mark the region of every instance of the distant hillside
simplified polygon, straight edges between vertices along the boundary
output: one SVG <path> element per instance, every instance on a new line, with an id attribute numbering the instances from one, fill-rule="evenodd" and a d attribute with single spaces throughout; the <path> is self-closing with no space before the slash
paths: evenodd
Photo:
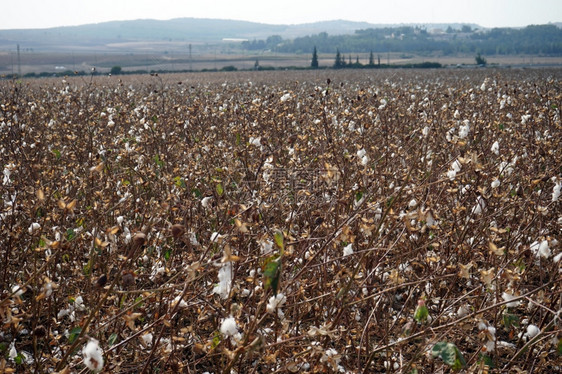
<path id="1" fill-rule="evenodd" d="M 277 35 L 285 39 L 291 39 L 325 32 L 331 35 L 339 35 L 352 34 L 357 30 L 373 28 L 390 27 L 400 25 L 379 25 L 362 22 L 339 20 L 293 25 L 274 25 L 243 21 L 210 19 L 186 18 L 178 18 L 164 21 L 147 19 L 128 21 L 116 21 L 68 27 L 61 27 L 42 29 L 0 30 L 0 51 L 13 50 L 18 43 L 25 50 L 41 51 L 74 50 L 72 51 L 101 50 L 111 45 L 126 46 L 130 48 L 141 48 L 141 43 L 151 43 L 154 49 L 154 43 L 191 43 L 196 44 L 217 43 L 225 39 L 241 39 L 254 40 L 265 39 L 270 36 Z M 438 25 L 423 25 L 431 28 L 461 27 L 456 24 L 440 24 Z M 469 25 L 473 28 L 478 28 L 478 25 Z M 165 47 L 171 49 L 169 44 Z"/>

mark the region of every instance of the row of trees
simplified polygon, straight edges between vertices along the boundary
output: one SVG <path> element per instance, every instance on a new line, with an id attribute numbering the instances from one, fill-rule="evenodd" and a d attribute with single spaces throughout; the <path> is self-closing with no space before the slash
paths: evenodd
<path id="1" fill-rule="evenodd" d="M 339 50 L 337 50 L 335 60 L 332 68 L 336 69 L 349 68 L 362 68 L 391 67 L 387 64 L 381 64 L 380 56 L 377 56 L 377 63 L 375 63 L 374 52 L 370 52 L 368 64 L 361 64 L 357 55 L 354 62 L 350 54 L 346 63 L 346 57 L 341 54 Z M 423 63 L 400 65 L 400 67 L 430 68 L 438 68 L 443 66 L 441 64 L 434 62 L 425 62 Z M 319 68 L 318 52 L 316 47 L 316 45 L 313 50 L 310 68 L 315 69 Z M 484 58 L 479 54 L 477 57 L 486 63 Z"/>
<path id="2" fill-rule="evenodd" d="M 562 29 L 554 25 L 526 26 L 522 29 L 502 28 L 495 28 L 487 31 L 477 30 L 467 27 L 460 30 L 447 30 L 440 33 L 431 33 L 423 28 L 406 26 L 359 30 L 350 35 L 329 35 L 325 32 L 315 35 L 296 38 L 292 40 L 285 40 L 278 36 L 269 37 L 266 41 L 244 42 L 241 47 L 252 50 L 268 50 L 287 53 L 306 53 L 312 50 L 314 46 L 327 53 L 335 53 L 339 50 L 344 53 L 367 53 L 371 51 L 376 53 L 399 52 L 421 54 L 439 52 L 445 55 L 452 55 L 458 53 L 466 53 L 475 54 L 479 52 L 489 55 L 529 54 L 562 55 Z"/>

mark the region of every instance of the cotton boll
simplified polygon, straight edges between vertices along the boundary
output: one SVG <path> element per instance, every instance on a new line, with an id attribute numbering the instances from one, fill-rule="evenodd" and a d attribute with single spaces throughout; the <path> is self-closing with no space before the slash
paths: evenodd
<path id="1" fill-rule="evenodd" d="M 36 222 L 33 222 L 28 229 L 29 234 L 32 234 L 41 228 L 40 224 Z"/>
<path id="2" fill-rule="evenodd" d="M 472 214 L 478 215 L 482 214 L 482 212 L 485 208 L 486 207 L 486 203 L 484 199 L 480 196 L 478 196 L 475 206 L 472 209 Z"/>
<path id="3" fill-rule="evenodd" d="M 222 299 L 226 299 L 230 292 L 232 284 L 232 262 L 226 262 L 219 271 L 218 275 L 219 283 L 214 286 L 213 292 L 219 295 Z"/>
<path id="4" fill-rule="evenodd" d="M 234 317 L 230 316 L 230 317 L 224 319 L 221 324 L 220 328 L 220 332 L 225 335 L 228 336 L 232 337 L 238 334 L 238 328 L 235 320 Z"/>
<path id="5" fill-rule="evenodd" d="M 149 333 L 142 335 L 142 339 L 145 345 L 148 346 L 152 344 L 153 336 L 153 334 Z"/>
<path id="6" fill-rule="evenodd" d="M 530 324 L 527 328 L 527 332 L 526 334 L 529 338 L 533 338 L 534 337 L 540 333 L 540 329 L 535 325 Z"/>
<path id="7" fill-rule="evenodd" d="M 556 202 L 559 199 L 561 192 L 562 183 L 558 182 L 560 183 L 555 184 L 554 188 L 553 186 L 552 198 L 552 202 Z"/>
<path id="8" fill-rule="evenodd" d="M 280 309 L 278 311 L 278 307 L 279 308 L 286 302 L 286 298 L 284 294 L 280 293 L 278 294 L 270 297 L 268 301 L 268 303 L 266 307 L 267 312 L 271 314 L 277 310 L 279 314 L 280 311 L 280 318 L 283 315 Z"/>
<path id="9" fill-rule="evenodd" d="M 491 150 L 494 154 L 499 155 L 499 142 L 497 141 L 495 141 L 492 146 L 491 149 Z"/>
<path id="10" fill-rule="evenodd" d="M 530 250 L 535 254 L 535 256 L 546 258 L 549 258 L 551 254 L 551 251 L 547 240 L 544 240 L 539 243 L 538 241 L 533 242 L 530 246 Z"/>
<path id="11" fill-rule="evenodd" d="M 513 295 L 506 292 L 503 292 L 502 295 L 503 300 L 505 301 L 509 301 L 517 297 Z M 514 301 L 506 303 L 508 304 L 505 305 L 510 308 L 517 307 L 520 303 L 520 301 Z"/>
<path id="12" fill-rule="evenodd" d="M 538 251 L 539 256 L 545 258 L 549 258 L 551 254 L 551 253 L 548 242 L 549 241 L 543 240 L 540 244 Z"/>
<path id="13" fill-rule="evenodd" d="M 500 186 L 500 181 L 497 179 L 496 179 L 491 183 L 491 187 L 494 188 L 496 188 Z"/>
<path id="14" fill-rule="evenodd" d="M 349 244 L 343 248 L 343 257 L 348 256 L 354 253 L 352 246 L 352 243 Z"/>
<path id="15" fill-rule="evenodd" d="M 411 199 L 408 205 L 410 209 L 411 208 L 412 209 L 417 207 L 417 201 L 415 199 Z"/>
<path id="16" fill-rule="evenodd" d="M 83 349 L 82 351 L 84 359 L 84 363 L 91 371 L 98 372 L 102 370 L 104 363 L 102 351 L 97 340 L 91 339 Z"/>
<path id="17" fill-rule="evenodd" d="M 210 200 L 211 202 L 212 197 L 204 197 L 201 201 L 202 206 L 205 208 L 209 208 Z"/>

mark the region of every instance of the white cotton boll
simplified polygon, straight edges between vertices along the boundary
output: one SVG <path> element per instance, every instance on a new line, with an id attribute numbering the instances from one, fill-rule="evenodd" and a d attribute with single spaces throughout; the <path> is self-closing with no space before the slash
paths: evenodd
<path id="1" fill-rule="evenodd" d="M 148 346 L 152 344 L 153 336 L 153 334 L 149 333 L 142 335 L 142 339 L 144 343 L 144 344 Z"/>
<path id="2" fill-rule="evenodd" d="M 261 146 L 261 137 L 255 137 L 257 138 L 251 137 L 250 136 L 249 143 L 251 144 L 258 147 Z"/>
<path id="3" fill-rule="evenodd" d="M 222 239 L 223 235 L 222 235 L 217 232 L 213 232 L 210 238 L 210 241 L 213 242 L 218 242 Z"/>
<path id="4" fill-rule="evenodd" d="M 183 299 L 182 300 L 180 295 L 179 295 L 172 301 L 171 306 L 172 308 L 176 308 L 175 307 L 178 303 L 179 301 L 179 306 L 180 308 L 184 308 L 188 306 L 188 305 Z"/>
<path id="5" fill-rule="evenodd" d="M 449 180 L 453 181 L 456 177 L 457 172 L 454 170 L 449 170 L 447 173 L 447 178 L 448 176 Z"/>
<path id="6" fill-rule="evenodd" d="M 10 345 L 10 347 L 9 351 L 8 356 L 10 359 L 14 359 L 16 358 L 18 354 L 16 349 L 15 346 L 14 342 L 13 341 Z"/>
<path id="7" fill-rule="evenodd" d="M 365 155 L 365 157 L 364 155 L 361 159 L 361 164 L 362 166 L 366 166 L 368 164 L 369 158 L 369 157 Z"/>
<path id="8" fill-rule="evenodd" d="M 429 133 L 429 127 L 427 126 L 425 126 L 422 131 L 422 135 L 425 137 L 427 137 Z"/>
<path id="9" fill-rule="evenodd" d="M 265 255 L 266 255 L 272 252 L 273 250 L 273 242 L 269 240 L 263 240 L 259 242 L 261 249 L 261 253 Z"/>
<path id="10" fill-rule="evenodd" d="M 551 254 L 551 251 L 547 240 L 544 240 L 540 242 L 536 241 L 534 242 L 530 245 L 530 249 L 535 255 L 536 256 L 545 258 L 549 258 Z"/>
<path id="11" fill-rule="evenodd" d="M 560 262 L 560 261 L 562 258 L 562 252 L 557 255 L 553 257 L 553 262 L 556 263 Z"/>
<path id="12" fill-rule="evenodd" d="M 460 117 L 460 113 L 458 109 L 456 110 L 455 111 L 453 116 L 455 119 L 459 119 Z"/>
<path id="13" fill-rule="evenodd" d="M 513 295 L 506 292 L 503 292 L 502 295 L 503 300 L 506 301 L 510 301 L 516 298 L 517 297 Z M 509 302 L 505 305 L 510 308 L 517 307 L 520 303 L 519 299 L 518 301 L 515 301 Z"/>
<path id="14" fill-rule="evenodd" d="M 500 186 L 500 181 L 497 179 L 496 179 L 491 183 L 491 187 L 494 188 L 496 188 Z"/>
<path id="15" fill-rule="evenodd" d="M 467 137 L 470 132 L 470 127 L 468 124 L 464 124 L 466 125 L 461 126 L 459 130 L 459 138 L 463 139 Z"/>
<path id="16" fill-rule="evenodd" d="M 271 314 L 273 313 L 279 308 L 286 302 L 286 298 L 284 294 L 283 293 L 279 293 L 279 294 L 270 297 L 266 308 L 267 312 Z"/>
<path id="17" fill-rule="evenodd" d="M 522 115 L 521 118 L 521 124 L 524 125 L 525 125 L 527 121 L 531 118 L 531 115 L 527 114 L 526 115 Z"/>
<path id="18" fill-rule="evenodd" d="M 456 313 L 459 318 L 465 317 L 469 312 L 468 308 L 465 306 L 460 306 L 457 311 Z"/>
<path id="19" fill-rule="evenodd" d="M 417 207 L 417 203 L 416 199 L 411 199 L 408 205 L 410 209 L 411 207 L 412 209 Z"/>
<path id="20" fill-rule="evenodd" d="M 234 317 L 230 316 L 230 317 L 224 319 L 221 324 L 220 328 L 220 332 L 224 335 L 229 336 L 234 336 L 238 334 L 238 328 L 235 320 Z"/>
<path id="21" fill-rule="evenodd" d="M 352 246 L 352 243 L 349 244 L 343 248 L 343 256 L 345 257 L 350 255 L 354 253 Z"/>
<path id="22" fill-rule="evenodd" d="M 544 240 L 540 243 L 538 251 L 539 256 L 545 258 L 549 258 L 551 254 L 551 253 L 548 242 L 547 240 Z"/>
<path id="23" fill-rule="evenodd" d="M 232 282 L 232 262 L 226 262 L 219 271 L 218 275 L 219 283 L 213 287 L 213 293 L 218 294 L 222 299 L 226 299 L 230 293 Z"/>
<path id="24" fill-rule="evenodd" d="M 118 225 L 122 225 L 123 221 L 124 221 L 124 217 L 122 216 L 118 216 L 116 220 L 118 224 Z"/>
<path id="25" fill-rule="evenodd" d="M 357 154 L 358 158 L 361 158 L 365 156 L 366 154 L 366 150 L 363 148 L 359 150 L 358 149 Z"/>
<path id="26" fill-rule="evenodd" d="M 29 234 L 32 234 L 41 228 L 40 224 L 36 222 L 33 222 L 28 229 Z"/>
<path id="27" fill-rule="evenodd" d="M 103 353 L 101 349 L 97 340 L 91 339 L 82 350 L 83 355 L 84 359 L 84 363 L 91 371 L 98 372 L 102 370 L 104 363 L 103 357 Z"/>
<path id="28" fill-rule="evenodd" d="M 210 200 L 211 202 L 212 197 L 204 197 L 201 201 L 202 206 L 205 208 L 209 208 Z"/>
<path id="29" fill-rule="evenodd" d="M 555 184 L 554 188 L 553 186 L 552 198 L 552 202 L 556 202 L 559 199 L 561 192 L 562 183 L 558 182 L 560 183 Z"/>
<path id="30" fill-rule="evenodd" d="M 22 295 L 23 295 L 24 291 L 21 287 L 20 285 L 14 285 L 11 290 L 14 295 L 14 296 L 18 297 Z"/>
<path id="31" fill-rule="evenodd" d="M 495 141 L 492 146 L 491 149 L 491 150 L 494 154 L 499 155 L 499 142 L 497 141 Z"/>
<path id="32" fill-rule="evenodd" d="M 527 333 L 526 335 L 530 338 L 532 338 L 536 336 L 540 333 L 540 329 L 535 325 L 530 324 L 527 328 Z"/>
<path id="33" fill-rule="evenodd" d="M 472 214 L 479 215 L 483 213 L 481 212 L 485 209 L 486 205 L 485 200 L 480 196 L 478 196 L 475 206 L 472 209 Z"/>
<path id="34" fill-rule="evenodd" d="M 462 166 L 459 160 L 455 160 L 452 164 L 451 168 L 456 172 L 459 172 L 461 170 L 461 166 Z"/>

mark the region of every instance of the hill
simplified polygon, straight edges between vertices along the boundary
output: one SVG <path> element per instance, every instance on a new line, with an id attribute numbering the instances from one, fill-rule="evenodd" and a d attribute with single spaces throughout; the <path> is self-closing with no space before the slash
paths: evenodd
<path id="1" fill-rule="evenodd" d="M 326 32 L 332 35 L 352 34 L 361 29 L 391 27 L 399 25 L 383 25 L 341 20 L 289 25 L 277 25 L 231 20 L 188 18 L 179 18 L 168 20 L 160 20 L 144 19 L 128 21 L 116 21 L 67 27 L 60 27 L 44 29 L 22 29 L 0 30 L 0 51 L 14 50 L 17 44 L 28 50 L 39 51 L 60 51 L 103 50 L 118 47 L 136 50 L 146 47 L 145 43 L 150 44 L 152 49 L 158 49 L 156 43 L 164 44 L 166 49 L 171 49 L 169 43 L 180 44 L 185 51 L 185 43 L 200 44 L 218 43 L 226 39 L 259 40 L 274 35 L 289 39 Z M 455 27 L 455 23 L 448 25 L 431 25 L 432 28 Z"/>

